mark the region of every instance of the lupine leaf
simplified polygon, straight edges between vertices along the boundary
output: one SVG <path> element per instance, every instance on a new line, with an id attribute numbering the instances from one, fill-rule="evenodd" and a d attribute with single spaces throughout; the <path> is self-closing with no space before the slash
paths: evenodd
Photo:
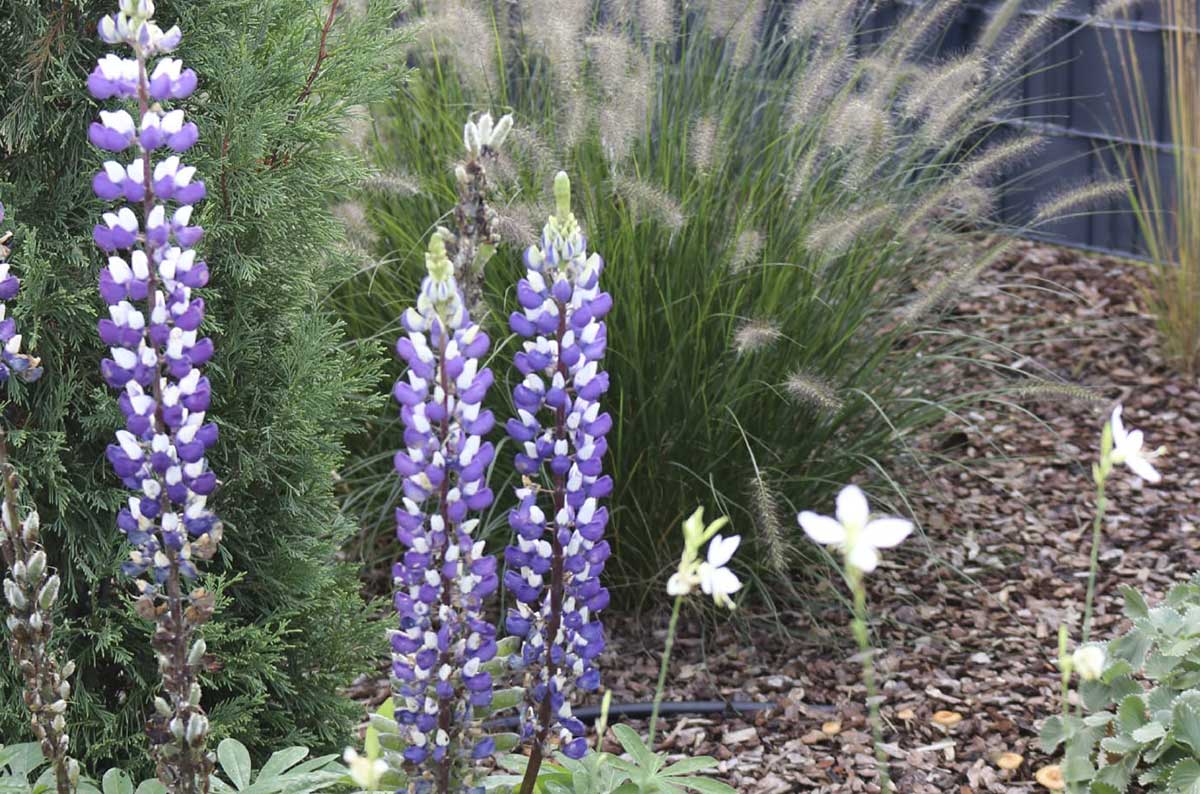
<path id="1" fill-rule="evenodd" d="M 240 791 L 246 788 L 250 784 L 251 762 L 249 754 L 244 745 L 232 738 L 226 738 L 219 743 L 217 750 L 217 756 L 223 771 L 233 785 Z"/>
<path id="2" fill-rule="evenodd" d="M 264 764 L 258 775 L 259 780 L 279 775 L 290 769 L 307 757 L 309 753 L 308 747 L 296 746 L 283 749 L 272 754 Z"/>
<path id="3" fill-rule="evenodd" d="M 134 794 L 134 787 L 131 780 L 128 775 L 124 770 L 117 768 L 111 768 L 103 775 L 102 782 L 102 788 L 103 794 Z"/>
<path id="4" fill-rule="evenodd" d="M 633 759 L 642 772 L 653 772 L 661 767 L 661 758 L 651 751 L 645 744 L 638 733 L 628 726 L 623 724 L 616 724 L 612 729 L 622 746 Z"/>
<path id="5" fill-rule="evenodd" d="M 698 777 L 691 777 L 679 781 L 683 786 L 705 794 L 736 794 L 736 790 L 724 782 L 708 778 Z"/>
<path id="6" fill-rule="evenodd" d="M 683 759 L 663 769 L 660 774 L 665 777 L 668 776 L 674 776 L 687 774 L 712 768 L 718 765 L 717 760 L 710 756 L 698 756 Z"/>
<path id="7" fill-rule="evenodd" d="M 506 732 L 506 733 L 491 734 L 495 744 L 497 752 L 509 752 L 518 746 L 520 742 L 520 738 L 519 734 Z"/>

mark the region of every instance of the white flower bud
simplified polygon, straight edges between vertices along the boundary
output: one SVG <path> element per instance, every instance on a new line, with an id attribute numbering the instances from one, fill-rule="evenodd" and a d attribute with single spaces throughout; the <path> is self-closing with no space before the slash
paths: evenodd
<path id="1" fill-rule="evenodd" d="M 47 610 L 51 608 L 57 599 L 60 587 L 60 578 L 56 575 L 51 575 L 42 588 L 38 596 L 39 605 L 43 609 Z"/>
<path id="2" fill-rule="evenodd" d="M 1084 681 L 1092 681 L 1098 679 L 1102 675 L 1106 661 L 1106 654 L 1103 646 L 1096 644 L 1087 644 L 1076 649 L 1072 657 L 1072 665 Z"/>
<path id="3" fill-rule="evenodd" d="M 202 694 L 200 685 L 194 681 L 190 687 L 188 701 L 191 706 L 199 706 Z"/>
<path id="4" fill-rule="evenodd" d="M 157 713 L 163 716 L 170 716 L 172 712 L 171 708 L 165 699 L 159 696 L 155 696 L 153 703 L 154 707 Z"/>
<path id="5" fill-rule="evenodd" d="M 186 734 L 186 739 L 188 743 L 195 746 L 202 743 L 207 733 L 208 727 L 208 722 L 204 715 L 196 713 L 191 715 L 188 724 Z"/>
<path id="6" fill-rule="evenodd" d="M 35 581 L 39 580 L 46 567 L 46 555 L 43 550 L 39 549 L 30 556 L 28 564 L 28 576 Z"/>
<path id="7" fill-rule="evenodd" d="M 204 639 L 202 638 L 196 640 L 189 651 L 187 658 L 187 665 L 192 666 L 199 665 L 207 649 Z"/>
<path id="8" fill-rule="evenodd" d="M 12 579 L 5 579 L 4 584 L 4 589 L 6 598 L 11 606 L 17 610 L 23 610 L 27 607 L 28 603 L 24 595 Z"/>

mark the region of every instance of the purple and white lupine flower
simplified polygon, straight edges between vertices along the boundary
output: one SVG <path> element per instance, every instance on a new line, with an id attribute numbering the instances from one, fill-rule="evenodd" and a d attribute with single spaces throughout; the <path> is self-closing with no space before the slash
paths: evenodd
<path id="1" fill-rule="evenodd" d="M 93 178 L 94 192 L 104 200 L 129 202 L 105 214 L 93 231 L 94 241 L 109 257 L 99 279 L 99 290 L 109 309 L 97 328 L 111 354 L 100 364 L 104 380 L 117 391 L 126 423 L 106 452 L 114 470 L 132 494 L 116 522 L 133 547 L 123 571 L 134 576 L 149 572 L 149 581 L 139 579 L 140 609 L 158 623 L 153 643 L 160 656 L 165 687 L 172 703 L 160 698 L 155 703 L 166 739 L 161 749 L 160 776 L 171 791 L 205 791 L 212 758 L 204 749 L 208 723 L 201 707 L 196 673 L 204 655 L 203 639 L 194 639 L 195 630 L 212 614 L 212 596 L 201 588 L 185 590 L 198 574 L 194 561 L 214 555 L 222 527 L 206 502 L 218 485 L 205 456 L 218 437 L 216 425 L 205 419 L 211 396 L 209 381 L 199 370 L 213 354 L 213 342 L 198 333 L 204 317 L 204 301 L 194 293 L 208 282 L 208 268 L 192 248 L 202 237 L 202 228 L 191 224 L 192 205 L 204 197 L 204 185 L 179 157 L 199 138 L 195 123 L 186 122 L 182 109 L 164 107 L 164 102 L 186 98 L 197 85 L 196 74 L 168 55 L 182 39 L 177 26 L 164 33 L 154 22 L 152 0 L 121 0 L 118 12 L 99 21 L 99 35 L 106 43 L 130 46 L 133 58 L 105 54 L 87 80 L 95 99 L 121 99 L 126 107 L 102 113 L 88 131 L 92 144 L 114 155 Z"/>
<path id="2" fill-rule="evenodd" d="M 601 411 L 599 399 L 608 387 L 608 375 L 599 368 L 606 344 L 605 316 L 613 303 L 610 295 L 601 291 L 599 280 L 604 264 L 598 254 L 588 254 L 586 239 L 570 208 L 570 181 L 561 171 L 555 179 L 556 213 L 544 227 L 541 243 L 525 251 L 526 277 L 518 283 L 517 298 L 522 308 L 510 315 L 511 328 L 526 339 L 514 362 L 524 379 L 512 391 L 517 415 L 507 423 L 508 433 L 519 445 L 515 464 L 526 480 L 516 493 L 519 503 L 508 515 L 517 539 L 506 551 L 505 585 L 517 601 L 506 617 L 507 631 L 524 639 L 519 662 L 526 671 L 526 702 L 522 717 L 522 737 L 534 744 L 530 767 L 536 767 L 553 741 L 568 757 L 579 758 L 587 752 L 584 727 L 570 709 L 573 690 L 596 691 L 601 680 L 594 662 L 604 646 L 603 628 L 596 614 L 609 603 L 609 595 L 599 579 L 611 550 L 603 537 L 609 511 L 599 501 L 611 493 L 613 482 L 601 469 L 611 417 Z"/>
<path id="3" fill-rule="evenodd" d="M 11 233 L 6 233 L 0 237 L 0 383 L 4 383 L 14 376 L 25 382 L 33 382 L 43 374 L 39 359 L 21 352 L 22 336 L 17 332 L 14 320 L 8 316 L 8 302 L 15 298 L 20 288 L 20 283 L 17 277 L 10 272 L 10 267 L 7 261 L 9 250 L 6 244 L 11 237 Z M 5 213 L 4 206 L 0 202 L 0 223 L 4 221 Z"/>
<path id="4" fill-rule="evenodd" d="M 493 754 L 494 740 L 479 734 L 473 718 L 474 709 L 490 706 L 493 695 L 492 675 L 481 667 L 497 654 L 496 629 L 483 615 L 484 602 L 498 588 L 497 561 L 472 534 L 479 522 L 474 516 L 494 501 L 485 479 L 494 455 L 494 446 L 483 439 L 494 425 L 493 413 L 481 406 L 494 377 L 480 362 L 490 346 L 487 336 L 468 314 L 440 230 L 431 237 L 426 258 L 427 271 L 415 306 L 401 317 L 406 333 L 397 342 L 397 353 L 407 364 L 407 371 L 394 385 L 393 396 L 401 407 L 405 447 L 394 456 L 395 469 L 403 479 L 403 506 L 396 510 L 398 538 L 407 550 L 393 568 L 399 628 L 391 632 L 396 718 L 407 746 L 404 757 L 424 780 L 447 792 L 455 765 Z"/>

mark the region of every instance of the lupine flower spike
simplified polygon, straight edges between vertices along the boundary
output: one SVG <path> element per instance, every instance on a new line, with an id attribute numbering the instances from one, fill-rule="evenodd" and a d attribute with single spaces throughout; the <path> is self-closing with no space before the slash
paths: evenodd
<path id="1" fill-rule="evenodd" d="M 20 282 L 10 271 L 10 266 L 7 261 L 10 251 L 8 244 L 12 237 L 11 231 L 0 235 L 0 384 L 7 381 L 14 375 L 20 380 L 27 382 L 36 381 L 42 374 L 41 361 L 37 358 L 21 352 L 22 336 L 17 333 L 14 320 L 8 316 L 8 302 L 15 298 L 20 288 Z M 5 216 L 4 206 L 0 202 L 0 223 L 3 223 Z"/>
<path id="2" fill-rule="evenodd" d="M 9 460 L 6 431 L 0 427 L 0 477 L 3 489 L 3 506 L 0 512 L 0 551 L 7 566 L 7 573 L 3 583 L 4 600 L 8 603 L 7 624 L 11 654 L 23 678 L 25 703 L 31 714 L 31 726 L 44 756 L 53 766 L 57 794 L 69 794 L 79 783 L 79 764 L 68 755 L 70 742 L 65 717 L 71 686 L 67 680 L 73 671 L 73 663 L 61 664 L 49 647 L 53 629 L 53 610 L 60 588 L 60 578 L 48 565 L 47 556 L 39 541 L 40 522 L 36 510 L 28 511 L 22 521 L 17 496 L 17 474 Z M 38 359 L 20 352 L 21 336 L 16 331 L 14 320 L 7 316 L 7 302 L 15 298 L 20 286 L 17 278 L 10 274 L 7 260 L 11 233 L 0 234 L 0 340 L 3 344 L 0 365 L 0 383 L 13 378 L 27 382 L 36 381 L 42 372 Z M 4 219 L 4 207 L 0 203 L 0 224 Z"/>
<path id="3" fill-rule="evenodd" d="M 403 506 L 396 510 L 398 538 L 407 549 L 393 571 L 399 628 L 391 633 L 396 718 L 407 746 L 404 755 L 413 771 L 409 780 L 430 782 L 440 792 L 448 792 L 452 780 L 462 780 L 471 761 L 494 753 L 494 739 L 480 734 L 472 710 L 490 705 L 493 695 L 493 677 L 481 667 L 496 655 L 495 629 L 483 615 L 484 602 L 498 587 L 496 558 L 484 553 L 484 541 L 473 538 L 478 512 L 492 504 L 493 495 L 486 485 L 486 473 L 495 453 L 492 443 L 481 440 L 493 427 L 493 413 L 481 407 L 494 376 L 479 364 L 490 344 L 487 335 L 470 319 L 440 232 L 433 233 L 426 256 L 427 272 L 415 306 L 401 317 L 406 333 L 397 343 L 397 352 L 409 367 L 392 391 L 401 408 L 406 448 L 395 454 L 395 467 L 403 479 Z"/>
<path id="4" fill-rule="evenodd" d="M 605 264 L 597 254 L 588 255 L 586 239 L 570 208 L 570 181 L 561 171 L 555 179 L 556 212 L 544 227 L 541 243 L 525 251 L 526 277 L 518 283 L 516 296 L 522 308 L 509 317 L 512 329 L 527 340 L 513 362 L 524 377 L 512 393 L 518 415 L 507 423 L 508 434 L 517 442 L 516 467 L 526 477 L 508 518 L 518 537 L 506 551 L 505 585 L 517 601 L 506 617 L 507 631 L 524 639 L 519 663 L 524 666 L 527 700 L 522 717 L 522 734 L 533 750 L 521 792 L 531 792 L 537 768 L 552 741 L 569 757 L 579 758 L 588 750 L 583 725 L 571 712 L 572 690 L 596 691 L 600 677 L 594 663 L 605 642 L 597 613 L 609 603 L 609 594 L 599 580 L 610 550 L 603 536 L 609 513 L 599 502 L 612 491 L 612 480 L 601 471 L 611 417 L 601 411 L 599 400 L 608 387 L 608 375 L 599 368 L 606 344 L 605 316 L 613 305 L 610 295 L 600 290 L 599 279 Z"/>
<path id="5" fill-rule="evenodd" d="M 157 623 L 152 644 L 158 654 L 166 697 L 158 698 L 150 733 L 156 745 L 159 778 L 173 794 L 207 791 L 213 758 L 205 748 L 208 728 L 197 677 L 206 649 L 196 630 L 211 617 L 214 596 L 191 583 L 199 575 L 194 562 L 211 558 L 221 537 L 221 525 L 206 503 L 218 484 L 204 457 L 217 438 L 217 426 L 206 420 L 211 388 L 200 369 L 213 354 L 213 342 L 197 333 L 204 316 L 204 301 L 193 293 L 208 282 L 208 268 L 193 249 L 203 232 L 191 222 L 193 205 L 205 196 L 205 186 L 179 157 L 197 141 L 198 131 L 171 102 L 187 98 L 198 84 L 196 74 L 168 55 L 181 41 L 178 27 L 163 32 L 154 22 L 152 0 L 121 0 L 118 12 L 99 21 L 99 35 L 108 44 L 129 46 L 133 58 L 105 54 L 87 80 L 94 98 L 121 100 L 121 108 L 103 112 L 88 131 L 92 144 L 114 154 L 92 180 L 98 197 L 120 203 L 93 228 L 94 241 L 109 257 L 100 275 L 100 293 L 110 308 L 98 331 L 112 354 L 100 366 L 106 382 L 117 391 L 126 424 L 106 453 L 116 473 L 133 493 L 116 521 L 133 547 L 124 571 L 139 578 L 139 612 Z"/>

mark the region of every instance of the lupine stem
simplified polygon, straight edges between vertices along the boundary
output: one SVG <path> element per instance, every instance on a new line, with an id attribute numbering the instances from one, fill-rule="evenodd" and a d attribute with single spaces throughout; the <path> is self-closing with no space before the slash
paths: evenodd
<path id="1" fill-rule="evenodd" d="M 879 774 L 880 788 L 881 794 L 888 794 L 892 789 L 887 763 L 887 757 L 882 745 L 882 722 L 880 714 L 874 662 L 874 650 L 870 641 L 865 586 L 861 572 L 852 566 L 847 565 L 846 577 L 853 595 L 854 617 L 852 624 L 852 631 L 857 642 L 862 663 L 863 680 L 866 691 L 869 719 L 872 728 L 873 746 Z"/>
<path id="2" fill-rule="evenodd" d="M 682 595 L 675 597 L 671 618 L 669 622 L 667 635 L 653 702 L 649 726 L 648 745 L 653 751 L 656 735 L 656 731 L 659 712 L 664 692 L 665 683 L 669 667 L 669 662 L 674 642 L 683 599 Z"/>

